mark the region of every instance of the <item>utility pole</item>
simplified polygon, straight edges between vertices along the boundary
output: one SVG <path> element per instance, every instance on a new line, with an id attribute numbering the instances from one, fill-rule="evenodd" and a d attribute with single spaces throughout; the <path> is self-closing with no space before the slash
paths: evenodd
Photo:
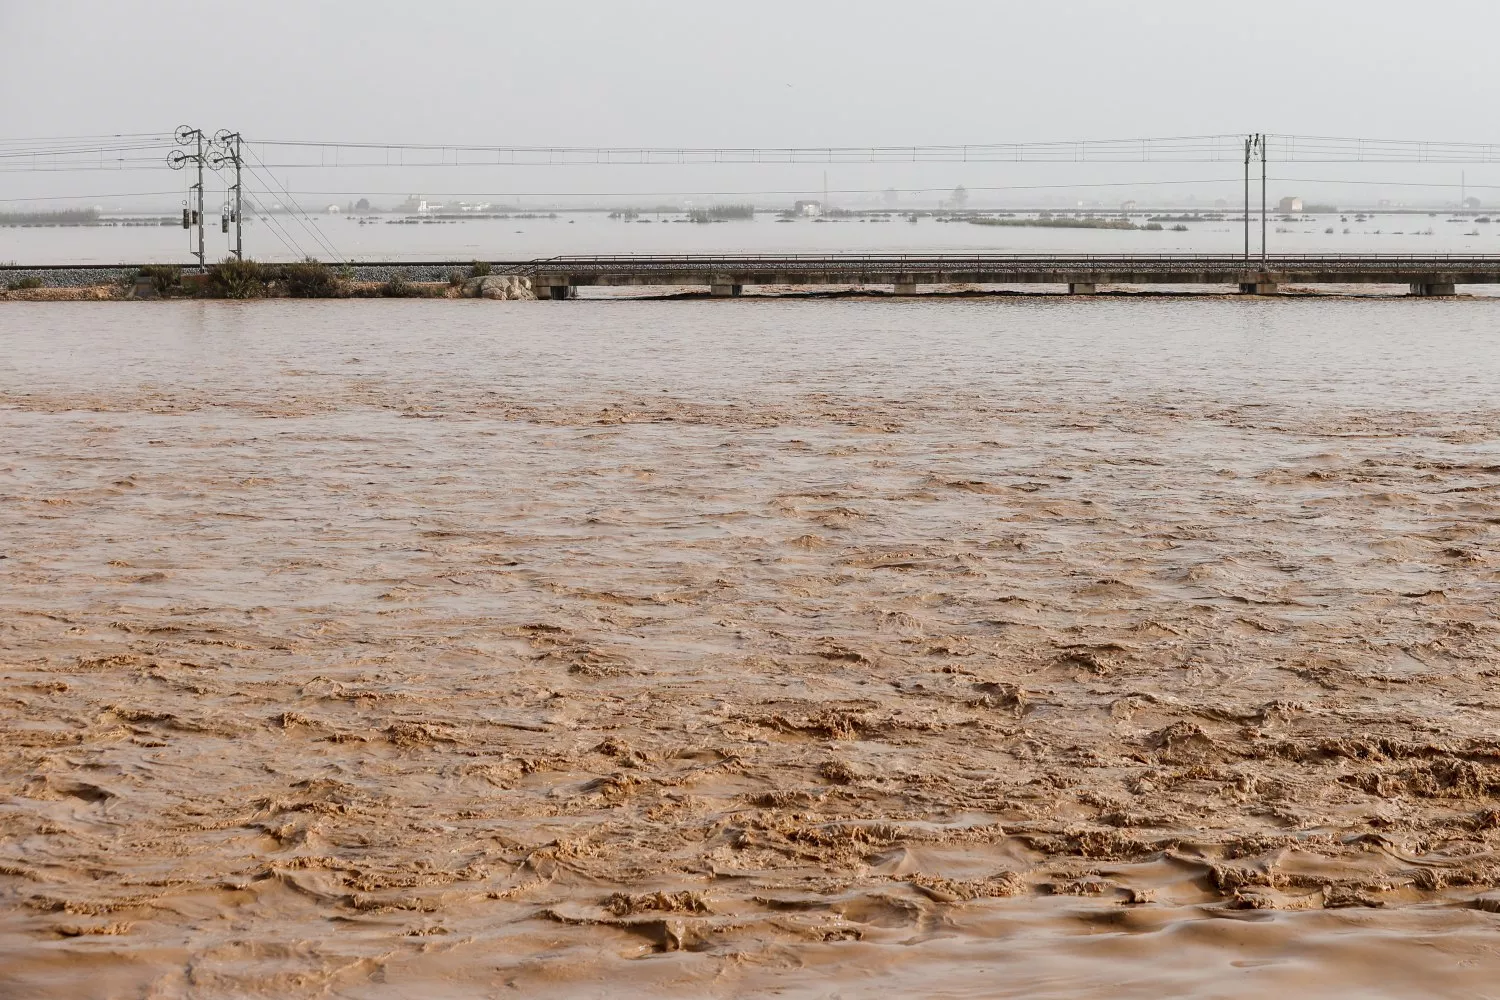
<path id="1" fill-rule="evenodd" d="M 235 227 L 235 254 L 238 259 L 243 259 L 242 222 L 242 191 L 241 168 L 242 164 L 241 151 L 241 137 L 239 133 L 234 133 L 235 197 L 234 219 Z"/>
<path id="2" fill-rule="evenodd" d="M 197 144 L 196 162 L 197 166 L 197 199 L 198 247 L 197 254 L 200 271 L 205 270 L 206 260 L 205 248 L 204 205 L 205 196 L 203 175 L 204 163 L 204 137 L 201 130 L 197 130 L 196 140 Z"/>
<path id="3" fill-rule="evenodd" d="M 203 168 L 205 164 L 204 133 L 199 129 L 182 126 L 176 130 L 175 137 L 177 143 L 182 146 L 196 145 L 196 153 L 174 150 L 167 158 L 168 165 L 173 169 L 183 169 L 189 161 L 195 163 L 197 170 L 197 183 L 191 187 L 196 189 L 197 207 L 194 211 L 185 205 L 183 213 L 183 227 L 188 230 L 196 223 L 198 239 L 195 253 L 200 271 L 206 269 L 206 253 L 203 212 L 204 198 Z"/>
<path id="4" fill-rule="evenodd" d="M 223 148 L 224 153 L 210 153 L 209 165 L 218 170 L 226 163 L 232 163 L 235 174 L 235 180 L 232 188 L 234 196 L 233 205 L 224 207 L 222 229 L 227 234 L 230 221 L 234 223 L 234 247 L 232 252 L 237 259 L 243 259 L 242 221 L 242 155 L 241 147 L 242 137 L 240 133 L 223 130 L 215 134 L 213 143 Z"/>
<path id="5" fill-rule="evenodd" d="M 1266 264 L 1268 255 L 1267 244 L 1267 147 L 1265 133 L 1258 136 L 1262 169 L 1261 200 L 1261 255 L 1263 268 Z"/>
<path id="6" fill-rule="evenodd" d="M 1247 262 L 1250 258 L 1250 166 L 1253 141 L 1253 136 L 1247 135 L 1244 144 L 1244 214 L 1243 218 L 1244 230 L 1244 257 Z"/>

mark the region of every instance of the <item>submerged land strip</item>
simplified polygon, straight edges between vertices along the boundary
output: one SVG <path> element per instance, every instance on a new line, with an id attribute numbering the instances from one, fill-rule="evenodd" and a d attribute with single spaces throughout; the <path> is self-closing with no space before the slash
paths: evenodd
<path id="1" fill-rule="evenodd" d="M 1404 286 L 1413 296 L 1453 296 L 1461 285 L 1500 285 L 1500 255 L 1281 255 L 1260 257 L 1202 254 L 1112 255 L 961 254 L 653 255 L 562 256 L 524 261 L 470 261 L 265 264 L 232 258 L 201 270 L 172 265 L 0 265 L 0 288 L 6 298 L 37 299 L 339 297 L 452 297 L 567 300 L 586 287 L 655 287 L 704 289 L 713 297 L 735 297 L 751 286 L 780 289 L 807 286 L 889 287 L 895 295 L 915 295 L 922 286 L 1065 286 L 1070 295 L 1096 294 L 1107 286 L 1189 286 L 1264 296 L 1309 286 Z"/>

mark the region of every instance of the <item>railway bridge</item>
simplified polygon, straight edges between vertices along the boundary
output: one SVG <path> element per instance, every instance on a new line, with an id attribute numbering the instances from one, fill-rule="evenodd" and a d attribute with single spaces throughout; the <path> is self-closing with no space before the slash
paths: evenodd
<path id="1" fill-rule="evenodd" d="M 579 288 L 600 286 L 693 287 L 707 289 L 714 296 L 737 296 L 748 286 L 885 286 L 899 295 L 916 294 L 923 285 L 1051 285 L 1076 295 L 1095 294 L 1105 286 L 1188 286 L 1206 291 L 1234 291 L 1255 295 L 1273 295 L 1290 286 L 1401 286 L 1417 297 L 1454 295 L 1460 286 L 1500 285 L 1500 255 L 1440 255 L 1338 254 L 1263 256 L 1195 254 L 1114 255 L 1078 254 L 835 253 L 831 254 L 739 254 L 558 256 L 538 260 L 488 260 L 491 274 L 527 277 L 540 298 L 572 299 Z M 123 281 L 137 274 L 142 264 L 6 264 L 0 264 L 0 286 L 33 278 L 45 285 L 97 285 Z M 454 272 L 466 273 L 474 261 L 349 261 L 346 274 L 359 281 L 386 281 L 396 276 L 414 282 L 444 281 Z"/>
<path id="2" fill-rule="evenodd" d="M 570 299 L 581 286 L 706 286 L 714 296 L 734 296 L 753 285 L 822 285 L 891 286 L 896 294 L 915 294 L 920 286 L 934 284 L 1061 285 L 1073 294 L 1093 294 L 1105 285 L 1227 286 L 1247 294 L 1275 294 L 1286 285 L 1404 285 L 1416 296 L 1453 295 L 1459 285 L 1500 284 L 1500 256 L 1428 255 L 1281 255 L 1260 257 L 1196 254 L 1124 255 L 948 254 L 857 254 L 563 256 L 518 263 L 496 263 L 496 269 L 529 277 L 540 298 Z"/>

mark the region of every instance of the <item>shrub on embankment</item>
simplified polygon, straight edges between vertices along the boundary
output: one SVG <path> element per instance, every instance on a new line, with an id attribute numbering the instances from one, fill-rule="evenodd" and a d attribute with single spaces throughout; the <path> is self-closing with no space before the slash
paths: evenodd
<path id="1" fill-rule="evenodd" d="M 269 278 L 267 267 L 251 259 L 227 258 L 210 269 L 202 291 L 206 296 L 234 299 L 250 299 L 264 296 L 268 290 Z"/>
<path id="2" fill-rule="evenodd" d="M 156 294 L 162 297 L 166 297 L 181 287 L 182 269 L 180 265 L 158 264 L 141 266 L 137 273 L 139 277 L 149 279 Z"/>
<path id="3" fill-rule="evenodd" d="M 267 297 L 328 298 L 345 297 L 350 294 L 346 284 L 332 267 L 312 259 L 288 264 L 263 264 L 250 259 L 228 258 L 210 268 L 201 293 L 208 297 L 246 299 Z"/>
<path id="4" fill-rule="evenodd" d="M 446 297 L 449 292 L 449 286 L 412 282 L 406 280 L 399 275 L 395 275 L 375 289 L 374 295 L 385 298 L 417 298 Z"/>
<path id="5" fill-rule="evenodd" d="M 278 268 L 276 279 L 289 297 L 297 298 L 326 298 L 339 297 L 343 292 L 343 284 L 331 267 L 315 261 L 309 260 L 300 263 L 283 265 Z"/>

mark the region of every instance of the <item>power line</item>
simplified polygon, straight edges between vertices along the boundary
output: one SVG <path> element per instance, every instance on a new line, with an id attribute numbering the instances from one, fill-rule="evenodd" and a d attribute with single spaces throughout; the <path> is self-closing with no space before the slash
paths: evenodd
<path id="1" fill-rule="evenodd" d="M 295 238 L 281 226 L 280 222 L 267 212 L 251 190 L 246 189 L 245 196 L 249 199 L 259 218 L 268 224 L 268 231 L 272 233 L 288 252 L 298 257 L 303 257 L 307 256 L 296 243 Z"/>
<path id="2" fill-rule="evenodd" d="M 45 164 L 35 163 L 26 166 L 0 165 L 0 173 L 45 172 L 82 172 L 102 170 L 123 171 L 152 170 L 158 168 L 162 159 L 159 155 L 144 156 L 117 157 L 107 161 L 85 162 L 60 162 L 56 160 Z M 169 146 L 154 147 L 158 152 L 174 148 Z"/>
<path id="3" fill-rule="evenodd" d="M 263 169 L 379 169 L 511 167 L 826 164 L 1236 162 L 1241 158 L 1243 137 L 1235 134 L 1130 139 L 1095 139 L 950 145 L 775 147 L 546 146 L 352 142 L 270 139 L 247 144 L 285 153 L 307 153 L 306 159 L 280 159 L 254 154 Z M 1500 162 L 1500 145 L 1482 143 L 1267 134 L 1266 156 L 1285 162 L 1450 164 Z M 35 170 L 134 169 L 136 164 L 154 164 L 154 157 L 122 155 L 165 147 L 156 132 L 136 135 L 42 140 L 16 140 L 0 144 L 0 171 Z"/>
<path id="4" fill-rule="evenodd" d="M 39 137 L 24 137 L 0 138 L 0 145 L 37 142 L 63 142 L 131 138 L 156 137 L 170 137 L 172 133 L 168 132 L 155 131 L 138 133 L 109 133 L 90 135 Z"/>
<path id="5" fill-rule="evenodd" d="M 0 148 L 0 159 L 13 160 L 46 158 L 55 160 L 62 157 L 89 155 L 99 155 L 105 153 L 132 152 L 147 150 L 157 150 L 171 148 L 170 143 L 152 143 L 146 144 L 111 145 L 105 146 L 74 147 L 66 149 L 51 148 L 43 149 L 23 149 Z M 131 157 L 132 162 L 137 158 Z"/>
<path id="6" fill-rule="evenodd" d="M 509 191 L 489 192 L 470 190 L 431 193 L 432 197 L 521 198 L 599 198 L 792 196 L 814 193 L 814 188 L 793 189 L 616 191 Z M 1192 179 L 1083 182 L 1053 184 L 965 186 L 969 192 L 992 192 L 1212 185 L 1238 184 L 1235 178 L 1196 178 Z M 1270 176 L 1272 182 L 1287 183 L 1455 189 L 1500 189 L 1500 184 L 1355 179 L 1351 178 Z M 129 198 L 177 195 L 178 191 L 144 191 L 0 198 L 0 203 Z M 410 195 L 408 190 L 373 191 L 364 189 L 314 190 L 289 190 L 282 187 L 282 192 L 290 196 L 346 197 L 351 195 L 389 197 Z M 941 186 L 914 188 L 855 188 L 831 189 L 828 193 L 838 195 L 915 194 L 948 193 L 952 188 Z"/>
<path id="7" fill-rule="evenodd" d="M 550 166 L 821 163 L 1086 162 L 1236 162 L 1243 156 L 1243 136 L 1239 133 L 1131 139 L 1094 139 L 953 145 L 765 147 L 552 146 L 353 142 L 298 140 L 258 140 L 265 148 L 317 152 L 319 158 L 290 162 L 277 167 Z M 1421 163 L 1500 163 L 1500 144 L 1268 134 L 1267 157 L 1280 161 Z M 347 153 L 363 154 L 352 160 Z"/>
<path id="8" fill-rule="evenodd" d="M 270 148 L 318 150 L 319 163 L 301 162 L 295 166 L 334 166 L 653 165 L 745 163 L 932 162 L 1070 161 L 1125 162 L 1174 160 L 1184 162 L 1224 161 L 1237 158 L 1241 136 L 1225 135 L 953 145 L 773 147 L 550 146 L 348 142 L 295 140 L 257 140 L 257 144 Z M 346 161 L 340 158 L 344 150 L 383 154 L 383 160 Z M 406 162 L 406 153 L 428 154 L 419 164 Z"/>
<path id="9" fill-rule="evenodd" d="M 179 194 L 174 190 L 160 191 L 118 193 L 41 196 L 14 198 L 0 198 L 0 203 L 34 202 L 101 199 L 150 197 L 172 195 Z"/>
<path id="10" fill-rule="evenodd" d="M 270 179 L 280 190 L 291 203 L 296 212 L 301 214 L 302 218 L 293 217 L 321 248 L 335 258 L 339 257 L 338 252 L 317 224 L 301 207 L 290 193 L 271 175 Z M 252 165 L 249 170 L 258 177 L 259 173 Z M 259 163 L 260 159 L 252 150 L 250 154 Z M 304 217 L 311 224 L 311 228 L 303 221 Z"/>
<path id="11" fill-rule="evenodd" d="M 1462 163 L 1500 163 L 1500 145 L 1463 142 L 1307 136 L 1279 134 L 1268 134 L 1267 138 L 1272 158 L 1288 162 Z"/>
<path id="12" fill-rule="evenodd" d="M 433 192 L 432 197 L 455 198 L 577 198 L 581 199 L 739 197 L 795 196 L 816 193 L 812 187 L 803 189 L 614 191 L 591 192 L 571 191 L 507 191 L 497 192 L 463 191 Z M 1055 190 L 1092 190 L 1096 189 L 1204 185 L 1225 185 L 1239 183 L 1235 178 L 1198 178 L 1177 180 L 1149 180 L 1023 185 L 965 186 L 972 193 Z M 1448 189 L 1462 189 L 1465 185 L 1459 183 L 1335 178 L 1271 176 L 1270 182 L 1285 183 Z M 177 195 L 177 191 L 132 192 L 2 198 L 0 203 L 132 198 Z M 832 189 L 828 192 L 835 195 L 924 194 L 944 194 L 952 189 L 945 186 L 916 188 L 854 188 Z M 347 197 L 351 195 L 389 197 L 409 195 L 405 190 L 377 191 L 359 190 L 289 190 L 281 188 L 289 196 Z M 1500 190 L 1500 185 L 1467 182 L 1469 189 Z M 294 210 L 288 209 L 285 214 L 295 214 Z"/>
<path id="13" fill-rule="evenodd" d="M 252 189 L 246 188 L 246 196 L 251 199 L 252 206 L 259 210 L 258 215 L 268 226 L 285 248 L 299 256 L 307 256 L 303 251 L 293 235 L 264 205 L 255 195 Z"/>
<path id="14" fill-rule="evenodd" d="M 1484 184 L 1469 182 L 1465 184 L 1446 182 L 1426 182 L 1383 180 L 1274 177 L 1270 180 L 1282 183 L 1303 183 L 1338 184 L 1364 186 L 1410 187 L 1427 188 L 1460 189 L 1466 187 L 1472 189 L 1500 189 L 1500 185 Z"/>
<path id="15" fill-rule="evenodd" d="M 435 193 L 433 197 L 488 197 L 492 198 L 519 197 L 592 198 L 653 197 L 735 197 L 803 195 L 815 192 L 812 188 L 795 189 L 668 191 L 622 191 L 600 192 L 558 191 L 522 191 L 488 192 L 466 191 Z M 1110 187 L 1166 186 L 1200 184 L 1222 184 L 1234 182 L 1232 178 L 1201 178 L 1185 180 L 1099 182 L 1056 184 L 992 186 L 964 186 L 971 192 L 1039 190 L 1056 189 L 1086 189 Z M 840 195 L 863 194 L 882 194 L 888 191 L 900 194 L 949 193 L 953 188 L 943 186 L 919 188 L 862 188 L 830 189 L 827 193 Z M 346 196 L 350 194 L 379 197 L 409 195 L 410 191 L 394 191 L 304 190 L 295 193 L 312 196 Z"/>

